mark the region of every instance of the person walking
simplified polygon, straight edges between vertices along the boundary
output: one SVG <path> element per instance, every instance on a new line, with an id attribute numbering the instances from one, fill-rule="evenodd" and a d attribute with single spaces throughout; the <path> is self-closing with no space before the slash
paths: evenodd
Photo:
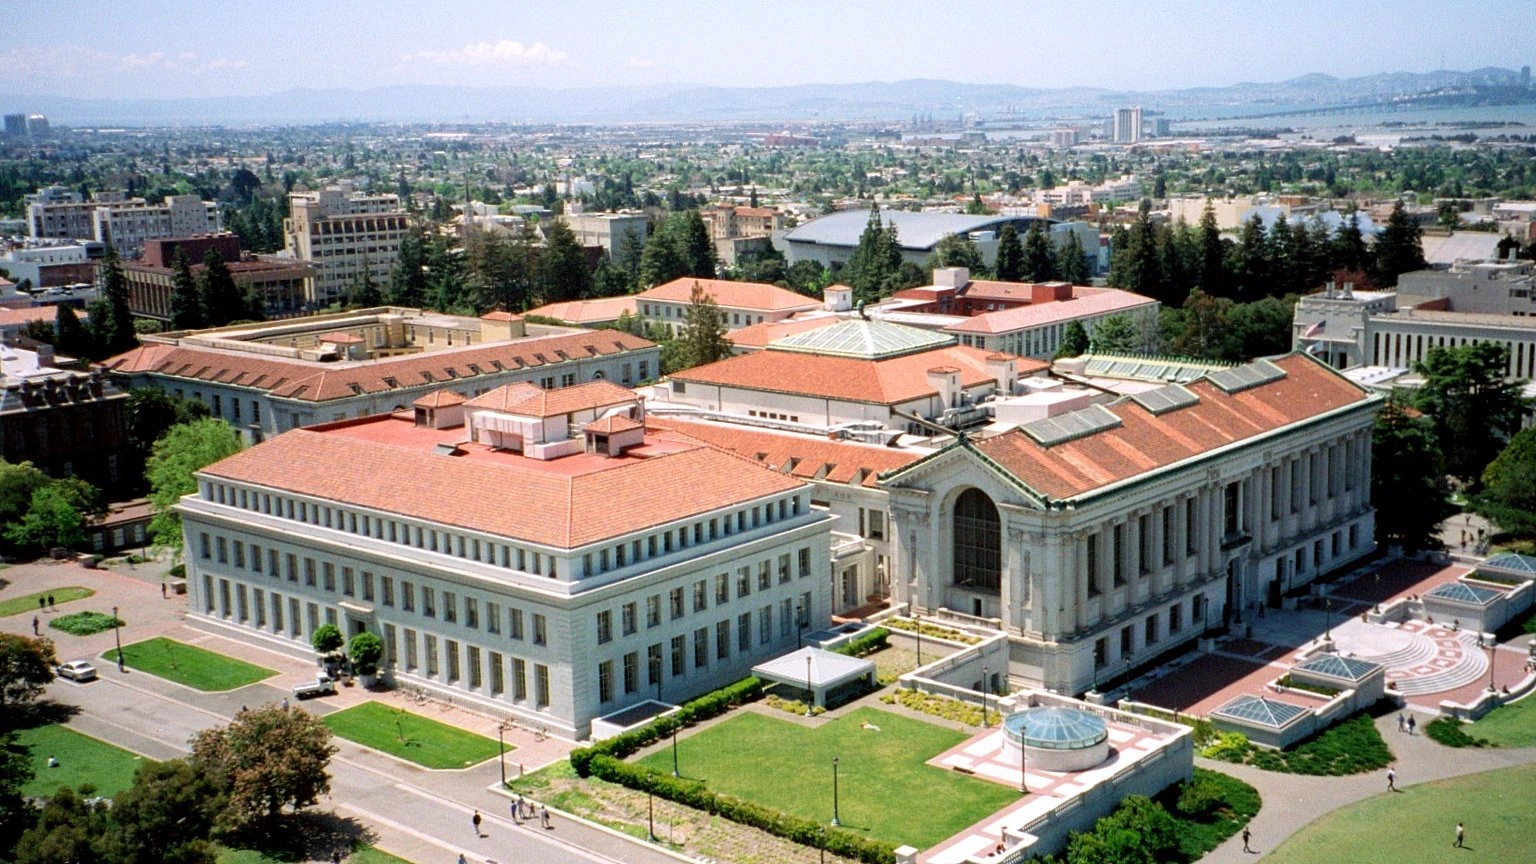
<path id="1" fill-rule="evenodd" d="M 1415 734 L 1416 720 L 1413 715 L 1409 715 L 1407 722 L 1408 733 L 1410 736 Z"/>
<path id="2" fill-rule="evenodd" d="M 457 864 L 469 864 L 464 854 L 462 853 L 458 856 Z"/>
<path id="3" fill-rule="evenodd" d="M 1243 852 L 1251 854 L 1253 850 L 1250 848 L 1251 832 L 1249 826 L 1245 825 L 1242 832 Z"/>
<path id="4" fill-rule="evenodd" d="M 163 600 L 164 599 L 168 598 L 168 592 L 166 584 L 163 580 L 160 586 Z"/>
<path id="5" fill-rule="evenodd" d="M 32 620 L 32 627 L 34 631 L 34 636 L 40 636 L 39 625 L 39 619 L 36 615 Z"/>
<path id="6" fill-rule="evenodd" d="M 1404 714 L 1400 712 L 1397 716 L 1397 723 L 1400 733 L 1406 731 L 1406 719 Z"/>
<path id="7" fill-rule="evenodd" d="M 1464 848 L 1464 836 L 1465 832 L 1463 823 L 1458 822 L 1455 829 L 1455 839 L 1453 843 L 1453 848 Z"/>
<path id="8" fill-rule="evenodd" d="M 540 804 L 540 814 L 541 824 L 544 829 L 552 829 L 552 825 L 547 805 Z"/>
<path id="9" fill-rule="evenodd" d="M 47 604 L 50 610 L 54 610 L 56 608 L 55 605 L 54 597 L 51 593 L 47 595 Z"/>
<path id="10" fill-rule="evenodd" d="M 40 612 L 46 611 L 47 600 L 47 596 L 38 596 L 38 607 Z"/>
<path id="11" fill-rule="evenodd" d="M 472 817 L 472 823 L 476 836 L 479 837 L 484 836 L 481 832 L 482 821 L 483 821 L 481 814 L 476 810 L 475 810 Z"/>
<path id="12" fill-rule="evenodd" d="M 1386 776 L 1388 789 L 1390 791 L 1398 791 L 1395 785 L 1395 769 L 1393 766 L 1389 766 Z"/>

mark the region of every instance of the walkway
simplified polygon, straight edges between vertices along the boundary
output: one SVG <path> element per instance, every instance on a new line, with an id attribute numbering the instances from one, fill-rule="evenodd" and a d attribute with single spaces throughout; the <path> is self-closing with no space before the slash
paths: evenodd
<path id="1" fill-rule="evenodd" d="M 1202 864 L 1234 864 L 1253 861 L 1324 815 L 1352 803 L 1386 792 L 1386 769 L 1350 777 L 1317 777 L 1271 772 L 1245 766 L 1197 758 L 1197 765 L 1238 777 L 1258 789 L 1263 802 L 1259 815 L 1251 822 L 1252 846 L 1259 855 L 1244 854 L 1240 835 L 1235 835 L 1201 860 Z M 1536 748 L 1456 749 L 1443 747 L 1422 734 L 1410 736 L 1397 731 L 1395 715 L 1384 715 L 1375 723 L 1395 755 L 1396 783 L 1401 787 L 1523 764 L 1536 763 Z"/>

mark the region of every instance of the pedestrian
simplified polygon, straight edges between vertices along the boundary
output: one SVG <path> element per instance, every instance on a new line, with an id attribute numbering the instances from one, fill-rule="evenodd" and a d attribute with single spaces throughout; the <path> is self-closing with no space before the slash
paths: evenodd
<path id="1" fill-rule="evenodd" d="M 1397 723 L 1400 733 L 1406 731 L 1406 719 L 1404 714 L 1400 712 L 1397 716 Z"/>
<path id="2" fill-rule="evenodd" d="M 50 768 L 55 768 L 59 767 L 59 762 L 56 757 L 51 754 L 46 765 Z"/>
<path id="3" fill-rule="evenodd" d="M 47 595 L 47 604 L 50 610 L 56 609 L 55 608 L 54 596 L 51 593 Z"/>
<path id="4" fill-rule="evenodd" d="M 1243 852 L 1246 853 L 1252 853 L 1250 846 L 1251 832 L 1249 827 L 1245 825 L 1242 832 Z"/>
<path id="5" fill-rule="evenodd" d="M 38 596 L 38 603 L 39 611 L 45 611 L 47 602 L 47 598 L 44 596 Z"/>
<path id="6" fill-rule="evenodd" d="M 515 800 L 509 803 L 509 810 L 516 824 L 521 825 L 521 820 L 518 806 L 518 802 Z"/>
<path id="7" fill-rule="evenodd" d="M 1415 734 L 1416 720 L 1413 715 L 1409 715 L 1407 721 L 1408 734 L 1413 735 Z"/>
<path id="8" fill-rule="evenodd" d="M 1453 844 L 1453 848 L 1464 848 L 1464 823 L 1458 822 L 1455 829 L 1455 839 Z"/>
<path id="9" fill-rule="evenodd" d="M 481 833 L 482 817 L 478 810 L 475 810 L 472 819 L 472 824 L 477 837 L 483 836 Z"/>
<path id="10" fill-rule="evenodd" d="M 540 816 L 542 827 L 546 829 L 552 829 L 552 825 L 547 805 L 540 804 Z"/>
<path id="11" fill-rule="evenodd" d="M 458 856 L 457 864 L 468 864 L 467 860 L 464 854 L 462 853 Z"/>
<path id="12" fill-rule="evenodd" d="M 34 631 L 34 635 L 36 636 L 40 635 L 39 626 L 39 619 L 36 615 L 32 620 L 32 626 Z"/>
<path id="13" fill-rule="evenodd" d="M 340 851 L 333 851 L 332 858 L 332 864 L 341 864 L 342 857 Z"/>
<path id="14" fill-rule="evenodd" d="M 1386 776 L 1389 791 L 1398 791 L 1395 786 L 1395 767 L 1389 766 Z"/>
<path id="15" fill-rule="evenodd" d="M 284 697 L 281 701 L 280 705 L 281 709 L 285 711 L 289 710 L 290 704 L 288 697 Z"/>
<path id="16" fill-rule="evenodd" d="M 160 586 L 162 593 L 162 598 L 164 599 L 168 598 L 168 591 L 166 583 L 163 580 Z"/>

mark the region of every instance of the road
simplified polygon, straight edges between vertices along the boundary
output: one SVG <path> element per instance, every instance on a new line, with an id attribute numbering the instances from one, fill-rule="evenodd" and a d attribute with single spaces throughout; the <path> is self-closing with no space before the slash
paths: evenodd
<path id="1" fill-rule="evenodd" d="M 527 862 L 531 864 L 674 864 L 678 859 L 653 848 L 557 816 L 551 830 L 516 825 L 509 816 L 507 798 L 494 791 L 499 771 L 495 761 L 462 771 L 431 771 L 337 739 L 340 749 L 331 764 L 332 788 L 330 804 L 338 816 L 355 818 L 376 832 L 378 846 L 420 864 L 455 862 L 461 852 L 472 862 Z M 257 684 L 224 695 L 200 693 L 142 673 L 120 673 L 109 664 L 102 664 L 100 680 L 83 684 L 60 680 L 49 687 L 49 697 L 81 712 L 68 722 L 72 728 L 154 759 L 176 758 L 189 752 L 188 741 L 199 730 L 226 723 L 242 706 L 279 701 L 285 693 L 269 685 Z M 477 807 L 483 815 L 482 837 L 475 838 L 470 818 Z M 327 713 L 323 700 L 303 704 L 318 714 Z"/>

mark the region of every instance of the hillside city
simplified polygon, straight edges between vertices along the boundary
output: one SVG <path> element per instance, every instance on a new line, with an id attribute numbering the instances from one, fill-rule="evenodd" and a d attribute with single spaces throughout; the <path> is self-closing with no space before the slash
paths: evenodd
<path id="1" fill-rule="evenodd" d="M 133 109 L 0 96 L 0 862 L 34 864 L 713 862 L 923 864 L 1448 860 L 1525 861 L 1536 821 L 1536 372 L 1536 91 L 1527 67 L 1344 81 L 1323 76 L 1250 90 L 1241 108 L 1194 89 L 1044 107 L 1022 95 L 960 105 L 893 84 L 875 109 L 765 119 L 693 115 L 632 122 L 387 118 L 191 123 L 173 101 Z"/>

